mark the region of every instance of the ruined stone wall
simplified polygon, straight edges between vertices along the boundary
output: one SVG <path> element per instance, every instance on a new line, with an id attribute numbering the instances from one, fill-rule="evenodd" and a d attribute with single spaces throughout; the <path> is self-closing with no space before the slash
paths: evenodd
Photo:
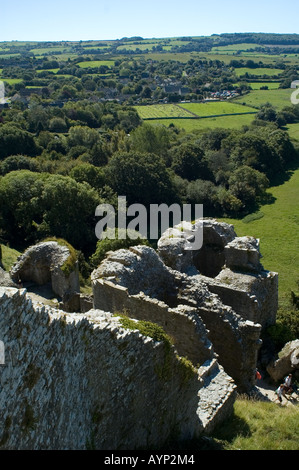
<path id="1" fill-rule="evenodd" d="M 127 250 L 119 250 L 110 254 L 92 274 L 93 291 L 95 308 L 116 312 L 126 312 L 129 317 L 138 319 L 151 321 L 161 326 L 173 339 L 176 348 L 180 355 L 186 356 L 197 366 L 202 364 L 207 358 L 208 351 L 212 351 L 217 354 L 219 362 L 230 376 L 235 380 L 240 392 L 248 392 L 255 384 L 255 372 L 260 341 L 261 325 L 240 316 L 228 305 L 222 302 L 220 297 L 209 290 L 209 279 L 199 275 L 189 276 L 165 266 L 156 252 L 150 247 L 137 246 Z M 145 285 L 150 285 L 149 294 L 165 297 L 165 291 L 174 293 L 170 300 L 177 306 L 171 308 L 164 302 L 145 294 L 142 290 L 147 278 L 152 280 Z M 155 270 L 155 264 L 168 282 L 161 293 L 160 276 L 154 276 Z M 212 343 L 212 349 L 206 349 L 207 339 Z M 130 292 L 140 292 L 134 295 Z M 244 296 L 247 300 L 247 291 Z"/>
<path id="2" fill-rule="evenodd" d="M 219 362 L 230 376 L 234 378 L 240 392 L 249 392 L 255 384 L 255 372 L 256 368 L 258 351 L 261 344 L 260 336 L 261 326 L 252 322 L 243 320 L 234 315 L 228 310 L 224 309 L 220 312 L 200 307 L 198 313 L 205 324 L 209 332 L 209 337 L 217 353 Z"/>
<path id="3" fill-rule="evenodd" d="M 183 305 L 178 308 L 171 308 L 164 303 L 156 299 L 152 299 L 144 294 L 134 295 L 129 295 L 128 289 L 103 279 L 93 281 L 94 303 L 94 307 L 103 309 L 109 311 L 125 314 L 132 318 L 155 323 L 162 327 L 167 334 L 171 337 L 180 356 L 186 357 L 193 362 L 194 365 L 198 366 L 202 365 L 205 361 L 213 357 L 213 350 L 212 345 L 208 339 L 205 327 L 197 313 L 197 309 Z"/>
<path id="4" fill-rule="evenodd" d="M 214 425 L 231 413 L 235 395 L 235 385 L 214 358 L 207 359 L 198 372 L 186 367 L 173 347 L 169 351 L 163 342 L 157 342 L 135 330 L 126 329 L 121 326 L 120 319 L 100 310 L 91 310 L 84 314 L 69 314 L 31 301 L 25 290 L 0 287 L 0 338 L 5 346 L 5 364 L 0 366 L 0 449 L 120 449 L 151 448 L 162 445 L 169 438 L 186 439 L 213 429 Z"/>
<path id="5" fill-rule="evenodd" d="M 224 304 L 232 307 L 244 320 L 248 320 L 261 325 L 263 329 L 275 324 L 278 305 L 278 274 L 264 269 L 261 263 L 261 256 L 258 239 L 248 236 L 238 238 L 232 225 L 212 219 L 205 219 L 196 221 L 190 233 L 203 229 L 203 245 L 199 250 L 189 251 L 185 249 L 190 230 L 184 233 L 183 224 L 167 230 L 158 241 L 158 252 L 165 264 L 173 269 L 201 278 L 211 292 L 216 293 Z"/>
<path id="6" fill-rule="evenodd" d="M 243 318 L 250 321 L 261 324 L 262 328 L 264 329 L 271 325 L 275 324 L 278 305 L 278 277 L 277 273 L 262 270 L 257 273 L 246 272 L 246 273 L 232 271 L 227 268 L 222 270 L 216 278 L 212 279 L 205 278 L 210 290 L 218 295 L 224 304 L 229 305 Z"/>

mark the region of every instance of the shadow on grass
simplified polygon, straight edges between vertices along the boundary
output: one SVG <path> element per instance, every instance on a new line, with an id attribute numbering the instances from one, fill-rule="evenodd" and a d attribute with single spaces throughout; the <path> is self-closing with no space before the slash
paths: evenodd
<path id="1" fill-rule="evenodd" d="M 171 441 L 160 450 L 165 452 L 166 451 L 174 450 L 178 452 L 186 451 L 187 452 L 208 451 L 217 450 L 229 450 L 230 445 L 231 445 L 236 437 L 239 436 L 247 437 L 251 435 L 251 430 L 247 423 L 242 419 L 234 414 L 226 420 L 220 425 L 217 428 L 210 436 L 202 436 L 198 438 L 184 441 Z"/>
<path id="2" fill-rule="evenodd" d="M 270 187 L 274 187 L 282 185 L 290 179 L 295 171 L 299 169 L 299 157 L 298 155 L 297 159 L 288 163 L 285 168 L 283 172 L 278 172 L 277 174 L 272 176 L 270 180 Z"/>

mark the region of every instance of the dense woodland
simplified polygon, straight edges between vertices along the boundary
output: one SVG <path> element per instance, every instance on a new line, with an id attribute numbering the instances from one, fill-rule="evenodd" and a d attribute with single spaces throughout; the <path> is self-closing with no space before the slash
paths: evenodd
<path id="1" fill-rule="evenodd" d="M 277 122 L 257 119 L 253 125 L 239 130 L 216 129 L 190 134 L 178 131 L 175 126 L 168 128 L 141 122 L 135 110 L 115 103 L 100 104 L 82 101 L 74 103 L 66 103 L 62 108 L 42 106 L 39 102 L 33 103 L 29 109 L 22 110 L 17 107 L 2 111 L 2 123 L 0 127 L 0 181 L 1 237 L 4 242 L 29 244 L 47 236 L 55 236 L 65 238 L 78 249 L 89 253 L 94 244 L 95 208 L 101 202 L 116 203 L 117 195 L 126 195 L 128 205 L 137 202 L 148 206 L 152 203 L 204 203 L 204 216 L 243 216 L 255 210 L 267 196 L 265 190 L 297 157 L 297 152 L 287 133 L 278 127 Z"/>

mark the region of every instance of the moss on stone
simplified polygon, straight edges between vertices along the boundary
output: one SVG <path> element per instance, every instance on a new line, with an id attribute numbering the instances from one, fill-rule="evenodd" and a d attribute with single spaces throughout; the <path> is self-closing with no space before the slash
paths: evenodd
<path id="1" fill-rule="evenodd" d="M 57 242 L 59 245 L 67 247 L 69 251 L 69 255 L 67 259 L 60 268 L 65 275 L 68 276 L 76 269 L 76 265 L 78 258 L 78 254 L 74 247 L 71 245 L 65 240 L 61 238 L 51 237 L 43 240 L 43 242 L 47 242 L 52 241 Z"/>

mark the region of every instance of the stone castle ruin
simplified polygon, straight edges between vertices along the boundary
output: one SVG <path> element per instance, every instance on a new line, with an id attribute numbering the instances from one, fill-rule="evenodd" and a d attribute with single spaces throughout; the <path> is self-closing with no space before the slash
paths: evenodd
<path id="1" fill-rule="evenodd" d="M 26 289 L 0 286 L 0 338 L 5 346 L 5 364 L 0 366 L 0 449 L 146 449 L 157 448 L 172 439 L 183 440 L 208 434 L 232 412 L 237 391 L 250 392 L 255 385 L 255 372 L 262 330 L 275 322 L 277 306 L 277 274 L 263 270 L 258 240 L 248 237 L 237 237 L 232 226 L 212 219 L 205 219 L 186 229 L 185 224 L 168 230 L 159 240 L 157 250 L 141 245 L 109 253 L 91 276 L 93 291 L 92 305 L 79 303 L 79 310 L 58 309 L 33 301 Z M 11 276 L 15 279 L 21 274 L 29 279 L 38 272 L 38 263 L 34 254 L 35 249 L 31 246 L 12 269 Z M 198 229 L 200 223 L 203 230 L 203 246 L 199 251 L 185 250 L 191 231 Z M 41 283 L 42 274 L 55 287 L 55 255 L 47 262 L 35 279 Z M 80 297 L 74 274 L 69 285 L 70 272 L 62 271 L 68 278 L 59 282 L 69 292 Z M 150 332 L 155 328 L 164 335 L 157 337 Z M 39 245 L 37 252 L 50 249 Z"/>

